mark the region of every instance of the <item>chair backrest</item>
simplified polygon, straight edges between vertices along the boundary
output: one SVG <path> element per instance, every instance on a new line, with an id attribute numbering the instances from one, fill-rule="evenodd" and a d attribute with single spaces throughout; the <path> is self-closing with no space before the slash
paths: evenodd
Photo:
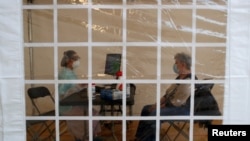
<path id="1" fill-rule="evenodd" d="M 196 84 L 195 88 L 194 105 L 194 115 L 203 116 L 217 116 L 221 115 L 218 104 L 213 95 L 211 91 L 214 85 L 215 84 L 209 83 L 207 84 Z M 200 122 L 199 120 L 199 125 L 202 127 L 206 127 L 211 124 L 212 120 L 201 120 Z"/>
<path id="2" fill-rule="evenodd" d="M 34 99 L 42 97 L 49 96 L 52 94 L 50 92 L 46 87 L 42 86 L 38 86 L 40 87 L 33 87 L 28 89 L 28 94 L 31 99 Z"/>
<path id="3" fill-rule="evenodd" d="M 40 115 L 44 114 L 40 112 L 42 111 L 40 110 L 38 105 L 36 104 L 35 99 L 41 98 L 44 97 L 49 97 L 52 101 L 54 104 L 54 99 L 51 94 L 49 90 L 47 90 L 49 89 L 43 86 L 39 86 L 37 87 L 32 87 L 27 90 L 28 96 L 30 97 L 32 104 L 35 108 L 39 115 Z M 46 116 L 47 116 L 55 114 L 52 112 L 51 113 L 47 113 L 43 115 Z"/>

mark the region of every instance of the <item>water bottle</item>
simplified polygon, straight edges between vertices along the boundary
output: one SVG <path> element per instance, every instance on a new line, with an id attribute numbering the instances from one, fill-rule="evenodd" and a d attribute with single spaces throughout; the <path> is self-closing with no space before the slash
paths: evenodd
<path id="1" fill-rule="evenodd" d="M 116 90 L 113 91 L 112 100 L 115 100 L 122 99 L 122 93 L 123 95 L 122 91 Z"/>
<path id="2" fill-rule="evenodd" d="M 126 96 L 129 97 L 130 97 L 130 84 L 126 84 Z"/>

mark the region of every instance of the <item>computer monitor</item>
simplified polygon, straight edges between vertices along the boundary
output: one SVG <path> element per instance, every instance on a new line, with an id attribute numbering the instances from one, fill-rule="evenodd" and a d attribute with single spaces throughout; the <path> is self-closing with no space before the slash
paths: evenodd
<path id="1" fill-rule="evenodd" d="M 110 75 L 114 75 L 112 76 L 116 75 L 116 71 L 117 73 L 120 69 L 121 65 L 121 54 L 107 54 L 106 57 L 105 72 L 103 73 Z"/>

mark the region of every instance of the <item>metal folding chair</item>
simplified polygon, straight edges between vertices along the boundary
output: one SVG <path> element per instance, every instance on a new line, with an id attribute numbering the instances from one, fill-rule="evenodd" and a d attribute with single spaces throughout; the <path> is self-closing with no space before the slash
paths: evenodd
<path id="1" fill-rule="evenodd" d="M 54 139 L 55 137 L 54 138 L 55 132 L 54 134 L 55 129 L 55 125 L 53 120 L 27 120 L 26 123 L 27 133 L 29 134 L 32 141 L 38 141 L 43 140 Z M 41 112 L 42 107 L 38 104 L 40 99 L 49 97 L 48 98 L 52 101 L 50 102 L 54 103 L 54 99 L 51 94 L 49 90 L 45 87 L 44 86 L 41 86 L 37 87 L 33 87 L 28 89 L 27 92 L 30 99 L 33 107 L 34 107 L 36 113 L 35 116 L 55 116 L 55 109 L 44 112 Z"/>
<path id="2" fill-rule="evenodd" d="M 186 140 L 188 141 L 189 139 L 189 131 L 185 130 L 185 128 L 189 125 L 189 121 L 182 120 L 178 121 L 180 120 L 167 120 L 169 121 L 164 121 L 164 122 L 169 124 L 167 128 L 162 136 L 160 136 L 160 141 L 176 141 L 179 136 L 181 135 L 183 137 L 182 140 Z M 174 129 L 176 131 L 175 134 L 173 133 Z M 170 131 L 173 134 L 169 134 Z"/>
<path id="3" fill-rule="evenodd" d="M 37 141 L 50 140 L 54 140 L 55 138 L 55 121 L 53 120 L 42 120 L 38 119 L 40 120 L 27 120 L 26 122 L 27 134 L 32 141 Z M 45 105 L 43 104 L 39 104 L 40 101 L 42 101 L 42 99 L 54 104 L 54 99 L 47 87 L 41 86 L 37 86 L 39 87 L 33 87 L 28 89 L 27 92 L 30 99 L 33 107 L 34 107 L 35 111 L 36 112 L 34 116 L 55 116 L 55 110 L 54 108 L 50 110 L 43 112 L 46 108 L 42 107 Z M 59 132 L 61 134 L 65 133 L 67 130 L 67 126 L 65 120 L 61 121 L 60 122 L 60 126 L 62 126 L 63 130 Z"/>
<path id="4" fill-rule="evenodd" d="M 216 116 L 221 115 L 220 111 L 219 110 L 218 105 L 211 92 L 212 89 L 214 85 L 213 83 L 209 83 L 207 84 L 196 84 L 195 94 L 194 99 L 194 115 L 201 116 L 206 116 L 204 115 L 210 116 L 208 115 Z M 168 122 L 169 124 L 169 126 L 164 134 L 165 135 L 161 137 L 161 141 L 167 140 L 168 141 L 175 141 L 181 134 L 184 138 L 181 140 L 189 140 L 189 134 L 188 132 L 184 130 L 186 126 L 187 124 L 188 126 L 189 121 L 175 121 L 168 120 L 162 122 Z M 200 127 L 207 128 L 207 126 L 211 124 L 212 120 L 201 120 L 199 121 L 194 122 L 200 125 L 198 126 Z M 171 128 L 174 128 L 177 132 L 177 133 L 173 138 L 173 136 L 170 138 L 169 132 Z M 186 103 L 189 108 L 190 106 L 190 98 L 189 96 Z M 181 126 L 180 123 L 183 123 Z"/>

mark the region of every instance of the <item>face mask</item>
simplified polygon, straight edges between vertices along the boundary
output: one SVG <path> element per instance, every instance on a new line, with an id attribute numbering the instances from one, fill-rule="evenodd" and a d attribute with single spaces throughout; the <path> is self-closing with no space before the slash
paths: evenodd
<path id="1" fill-rule="evenodd" d="M 74 69 L 78 67 L 79 67 L 80 63 L 80 61 L 78 60 L 76 61 L 74 61 L 72 66 Z"/>
<path id="2" fill-rule="evenodd" d="M 179 72 L 179 71 L 176 64 L 174 64 L 173 66 L 173 70 L 177 75 Z"/>

